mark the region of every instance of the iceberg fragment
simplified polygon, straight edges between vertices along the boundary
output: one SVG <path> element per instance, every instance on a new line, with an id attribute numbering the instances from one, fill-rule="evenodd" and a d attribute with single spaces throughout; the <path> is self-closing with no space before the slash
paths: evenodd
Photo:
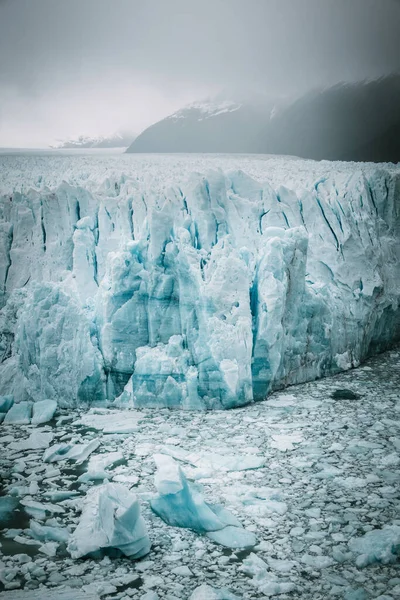
<path id="1" fill-rule="evenodd" d="M 31 423 L 34 425 L 42 424 L 51 421 L 57 408 L 57 402 L 54 400 L 42 400 L 34 403 L 33 407 L 33 411 Z"/>
<path id="2" fill-rule="evenodd" d="M 193 591 L 191 595 L 189 600 L 240 600 L 238 596 L 230 592 L 226 588 L 216 589 L 206 584 L 202 584 Z"/>
<path id="3" fill-rule="evenodd" d="M 394 525 L 388 525 L 380 529 L 372 530 L 360 537 L 351 539 L 348 544 L 350 550 L 357 555 L 356 562 L 358 567 L 364 567 L 370 564 L 377 563 L 389 564 L 396 561 L 400 554 L 400 526 Z"/>
<path id="4" fill-rule="evenodd" d="M 20 402 L 20 403 L 12 405 L 5 416 L 4 420 L 4 424 L 18 424 L 20 425 L 25 424 L 29 424 L 31 420 L 32 408 L 32 403 L 28 402 Z"/>
<path id="5" fill-rule="evenodd" d="M 237 519 L 229 511 L 218 505 L 212 505 L 205 502 L 200 492 L 188 483 L 184 474 L 172 457 L 159 454 L 154 456 L 157 467 L 155 478 L 155 485 L 159 495 L 150 502 L 152 510 L 168 524 L 172 526 L 189 528 L 198 533 L 204 533 L 217 543 L 231 548 L 246 547 L 254 547 L 256 543 L 256 537 L 252 532 L 244 530 Z"/>
<path id="6" fill-rule="evenodd" d="M 91 489 L 87 494 L 81 518 L 77 527 L 71 536 L 68 546 L 68 551 L 74 559 L 89 555 L 101 555 L 110 551 L 118 551 L 124 555 L 133 559 L 137 559 L 146 555 L 150 550 L 150 542 L 148 537 L 145 523 L 140 513 L 139 503 L 136 495 L 120 484 L 108 483 Z"/>
<path id="7" fill-rule="evenodd" d="M 239 568 L 245 573 L 252 576 L 252 582 L 259 592 L 267 596 L 273 596 L 283 594 L 288 594 L 296 589 L 296 585 L 292 582 L 280 579 L 273 573 L 269 569 L 267 564 L 259 557 L 252 552 L 248 557 L 243 560 L 243 564 Z"/>
<path id="8" fill-rule="evenodd" d="M 0 413 L 7 413 L 10 409 L 14 403 L 14 399 L 12 395 L 9 395 L 5 396 L 0 396 Z"/>
<path id="9" fill-rule="evenodd" d="M 95 439 L 85 444 L 60 443 L 53 445 L 46 450 L 43 456 L 43 461 L 49 463 L 67 460 L 72 460 L 79 464 L 83 463 L 89 457 L 91 453 L 99 447 L 100 443 L 99 439 Z"/>

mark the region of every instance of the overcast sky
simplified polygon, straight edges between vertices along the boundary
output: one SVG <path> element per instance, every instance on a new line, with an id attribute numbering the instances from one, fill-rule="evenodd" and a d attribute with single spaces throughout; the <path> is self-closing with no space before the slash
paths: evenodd
<path id="1" fill-rule="evenodd" d="M 42 146 L 70 136 L 108 134 L 122 128 L 137 132 L 187 103 L 215 93 L 221 89 L 263 89 L 274 95 L 294 95 L 313 87 L 380 76 L 400 69 L 400 0 L 0 0 L 0 146 Z"/>

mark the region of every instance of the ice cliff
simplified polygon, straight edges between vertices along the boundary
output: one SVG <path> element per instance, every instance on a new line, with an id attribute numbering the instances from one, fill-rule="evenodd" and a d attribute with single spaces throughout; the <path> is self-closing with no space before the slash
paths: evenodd
<path id="1" fill-rule="evenodd" d="M 281 161 L 280 176 L 269 177 L 267 160 L 255 177 L 212 158 L 199 170 L 173 178 L 147 166 L 146 177 L 137 161 L 124 172 L 110 173 L 99 184 L 89 168 L 75 177 L 38 179 L 34 184 L 17 187 L 15 169 L 1 185 L 4 192 L 0 202 L 0 332 L 0 394 L 14 396 L 15 402 L 54 399 L 62 406 L 114 401 L 118 404 L 191 408 L 228 408 L 263 399 L 271 390 L 354 367 L 368 356 L 386 348 L 400 338 L 400 169 L 393 166 L 321 163 L 318 171 L 312 162 Z"/>

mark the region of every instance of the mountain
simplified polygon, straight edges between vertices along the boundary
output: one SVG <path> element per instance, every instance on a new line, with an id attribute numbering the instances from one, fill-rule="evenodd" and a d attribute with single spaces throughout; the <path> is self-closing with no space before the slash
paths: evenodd
<path id="1" fill-rule="evenodd" d="M 51 147 L 57 149 L 72 149 L 95 148 L 127 148 L 135 140 L 135 135 L 128 132 L 119 132 L 109 136 L 97 136 L 99 137 L 79 136 L 78 138 L 61 141 L 56 145 Z"/>
<path id="2" fill-rule="evenodd" d="M 400 161 L 400 75 L 393 75 L 379 79 L 349 84 L 343 83 L 328 88 L 313 90 L 295 100 L 265 97 L 239 102 L 229 100 L 209 101 L 190 105 L 153 125 L 140 134 L 126 152 L 209 152 L 232 153 L 256 153 L 292 155 L 313 159 L 396 162 Z"/>
<path id="3" fill-rule="evenodd" d="M 394 75 L 376 80 L 350 84 L 341 84 L 325 89 L 310 92 L 281 110 L 277 118 L 266 124 L 262 130 L 256 151 L 265 153 L 290 154 L 313 159 L 400 162 L 400 137 L 394 133 L 400 122 L 400 76 Z"/>
<path id="4" fill-rule="evenodd" d="M 254 153 L 257 144 L 260 127 L 268 122 L 276 104 L 275 100 L 266 97 L 263 102 L 258 98 L 254 101 L 247 101 L 243 102 L 220 98 L 194 103 L 165 118 L 144 130 L 128 148 L 127 152 L 197 152 L 234 153 Z"/>

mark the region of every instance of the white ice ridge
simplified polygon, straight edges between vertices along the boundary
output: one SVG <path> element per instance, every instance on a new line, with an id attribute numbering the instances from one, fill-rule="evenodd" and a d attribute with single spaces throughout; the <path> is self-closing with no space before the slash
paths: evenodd
<path id="1" fill-rule="evenodd" d="M 26 181 L 35 188 L 17 191 L 16 175 L 8 162 L 1 188 L 11 190 L 0 199 L 0 303 L 0 393 L 14 396 L 15 402 L 53 399 L 61 406 L 114 402 L 118 405 L 183 407 L 189 409 L 229 408 L 264 398 L 272 390 L 348 369 L 400 339 L 400 217 L 400 168 L 388 165 L 368 165 L 240 158 L 177 159 L 121 158 L 106 167 L 107 163 L 64 158 L 52 161 L 25 158 Z M 237 168 L 242 163 L 251 176 Z"/>

